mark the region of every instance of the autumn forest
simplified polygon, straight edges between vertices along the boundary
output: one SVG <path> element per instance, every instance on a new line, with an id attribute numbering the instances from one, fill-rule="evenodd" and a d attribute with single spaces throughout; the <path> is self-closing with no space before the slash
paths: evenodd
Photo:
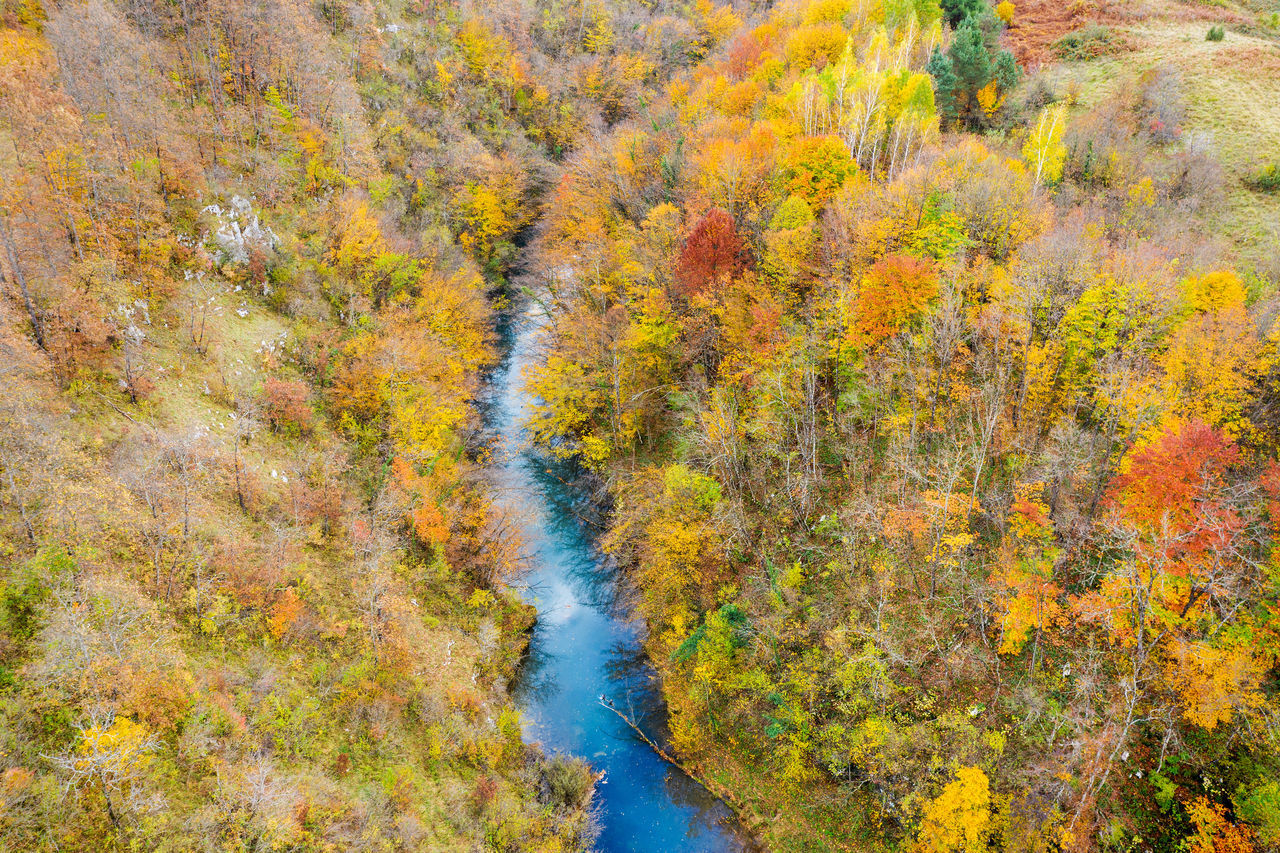
<path id="1" fill-rule="evenodd" d="M 905 853 L 1263 853 L 1280 850 L 1280 6 L 1259 0 L 0 0 L 0 849 L 19 851 L 901 851 Z"/>

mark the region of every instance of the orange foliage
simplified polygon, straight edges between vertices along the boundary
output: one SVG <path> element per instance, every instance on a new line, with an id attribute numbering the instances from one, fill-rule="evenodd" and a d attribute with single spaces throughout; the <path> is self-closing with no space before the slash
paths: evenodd
<path id="1" fill-rule="evenodd" d="M 1254 834 L 1252 830 L 1229 820 L 1224 807 L 1202 796 L 1197 798 L 1187 806 L 1187 813 L 1196 829 L 1195 834 L 1186 840 L 1189 853 L 1252 853 L 1255 849 L 1253 842 Z"/>
<path id="2" fill-rule="evenodd" d="M 891 255 L 875 263 L 864 276 L 859 294 L 853 307 L 847 335 L 849 343 L 859 348 L 875 347 L 895 335 L 924 312 L 938 292 L 938 274 L 929 262 L 903 255 Z"/>
<path id="3" fill-rule="evenodd" d="M 304 611 L 304 606 L 293 587 L 288 587 L 271 608 L 269 620 L 269 629 L 272 636 L 278 640 L 287 634 L 297 621 Z"/>
<path id="4" fill-rule="evenodd" d="M 403 496 L 405 508 L 405 519 L 416 537 L 423 543 L 430 546 L 439 546 L 445 543 L 449 536 L 449 522 L 436 500 L 437 485 L 431 473 L 421 475 L 403 456 L 397 456 L 392 463 L 392 472 L 395 484 Z"/>

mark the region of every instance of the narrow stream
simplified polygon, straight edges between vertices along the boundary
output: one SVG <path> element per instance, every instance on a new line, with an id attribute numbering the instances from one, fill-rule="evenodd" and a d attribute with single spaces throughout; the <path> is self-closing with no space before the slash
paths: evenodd
<path id="1" fill-rule="evenodd" d="M 492 374 L 486 416 L 495 437 L 493 467 L 500 502 L 519 516 L 532 561 L 527 597 L 538 607 L 539 619 L 531 640 L 530 654 L 514 692 L 523 713 L 526 739 L 541 743 L 546 750 L 579 756 L 606 773 L 596 795 L 603 829 L 596 845 L 603 851 L 745 851 L 754 849 L 727 807 L 640 742 L 620 719 L 597 702 L 600 695 L 610 698 L 657 740 L 665 736 L 665 708 L 640 644 L 643 628 L 619 600 L 619 583 L 612 566 L 595 548 L 600 525 L 591 502 L 572 485 L 570 468 L 548 460 L 531 447 L 523 426 L 530 405 L 522 373 L 534 358 L 541 322 L 537 307 L 516 311 L 502 329 L 505 357 Z"/>

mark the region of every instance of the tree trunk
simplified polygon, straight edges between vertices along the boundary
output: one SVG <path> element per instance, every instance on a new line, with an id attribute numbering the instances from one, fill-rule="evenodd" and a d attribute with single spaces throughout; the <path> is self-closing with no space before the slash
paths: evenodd
<path id="1" fill-rule="evenodd" d="M 0 237 L 3 241 L 12 275 L 22 295 L 25 307 L 31 322 L 36 342 L 41 349 L 47 352 L 48 348 L 45 338 L 43 321 L 32 299 L 27 281 L 19 263 L 16 251 L 8 224 L 6 219 L 0 217 Z"/>

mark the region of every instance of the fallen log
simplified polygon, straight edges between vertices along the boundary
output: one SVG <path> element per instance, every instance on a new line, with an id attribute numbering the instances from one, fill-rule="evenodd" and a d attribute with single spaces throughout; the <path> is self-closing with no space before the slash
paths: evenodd
<path id="1" fill-rule="evenodd" d="M 765 822 L 755 811 L 736 797 L 732 791 L 716 782 L 705 777 L 667 752 L 662 746 L 647 735 L 633 719 L 615 706 L 613 702 L 601 694 L 598 698 L 601 706 L 613 712 L 647 745 L 661 758 L 730 807 L 752 833 L 758 836 Z"/>

